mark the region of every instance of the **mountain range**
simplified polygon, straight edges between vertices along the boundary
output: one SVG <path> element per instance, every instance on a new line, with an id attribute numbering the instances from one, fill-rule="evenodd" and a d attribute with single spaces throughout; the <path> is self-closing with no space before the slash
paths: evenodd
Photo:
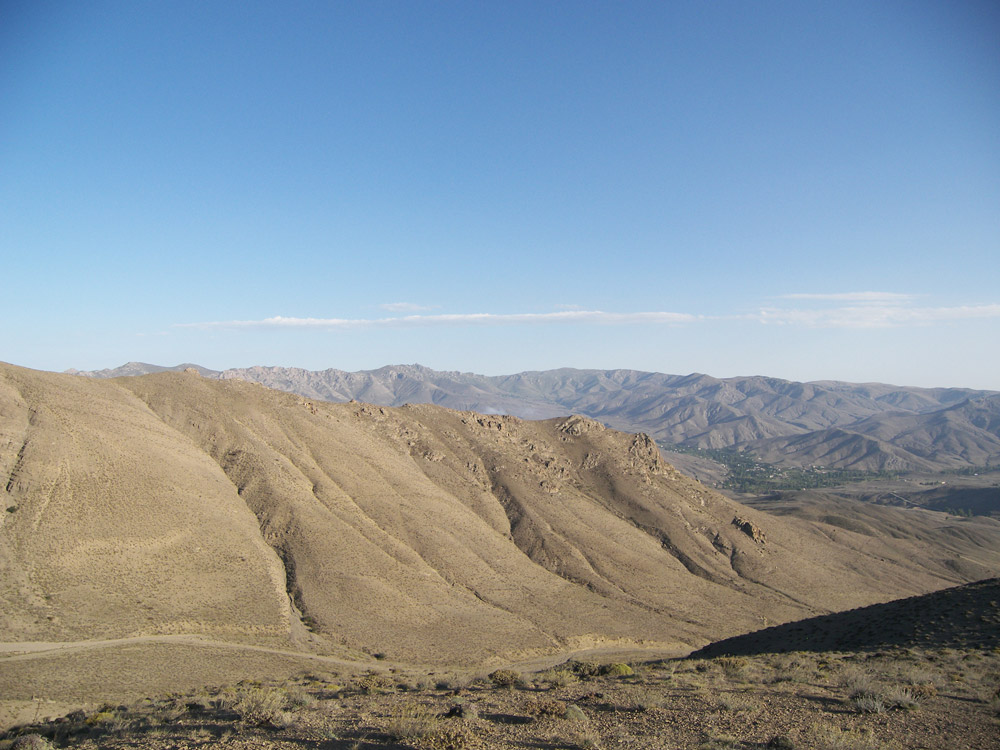
<path id="1" fill-rule="evenodd" d="M 426 403 L 487 414 L 508 414 L 527 419 L 542 419 L 580 413 L 617 429 L 648 434 L 662 446 L 701 449 L 736 449 L 777 467 L 811 467 L 863 471 L 943 471 L 1000 463 L 1000 392 L 956 388 L 924 388 L 822 381 L 803 383 L 764 377 L 715 378 L 701 373 L 684 376 L 626 370 L 586 370 L 564 369 L 499 376 L 437 371 L 418 365 L 389 366 L 370 371 L 350 372 L 334 369 L 315 371 L 285 367 L 257 367 L 213 371 L 190 364 L 169 368 L 130 362 L 119 368 L 77 374 L 107 378 L 195 367 L 204 377 L 247 380 L 315 399 L 336 402 L 355 400 L 386 406 Z"/>

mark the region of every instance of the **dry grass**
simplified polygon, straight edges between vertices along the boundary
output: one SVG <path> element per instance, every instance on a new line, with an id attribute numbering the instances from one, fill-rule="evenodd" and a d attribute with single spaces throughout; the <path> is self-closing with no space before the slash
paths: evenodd
<path id="1" fill-rule="evenodd" d="M 878 741 L 872 732 L 865 732 L 828 726 L 818 726 L 811 730 L 808 735 L 809 747 L 815 750 L 891 750 L 895 747 L 895 743 L 887 743 Z"/>
<path id="2" fill-rule="evenodd" d="M 440 729 L 441 721 L 438 712 L 425 705 L 411 702 L 407 702 L 397 707 L 385 725 L 385 730 L 388 735 L 397 740 L 404 741 L 427 738 L 435 734 Z"/>
<path id="3" fill-rule="evenodd" d="M 557 686 L 546 684 L 547 671 L 525 677 L 532 686 L 516 690 L 488 679 L 467 685 L 460 696 L 436 687 L 428 676 L 396 674 L 397 681 L 426 684 L 420 691 L 371 690 L 358 678 L 344 678 L 345 686 L 331 692 L 326 682 L 306 678 L 269 685 L 243 685 L 211 691 L 201 690 L 122 708 L 110 705 L 63 721 L 26 725 L 0 737 L 0 750 L 10 750 L 15 742 L 46 742 L 58 747 L 158 750 L 187 746 L 225 747 L 236 740 L 287 748 L 319 745 L 334 750 L 377 750 L 403 746 L 420 750 L 488 750 L 519 746 L 551 749 L 636 747 L 654 750 L 883 750 L 936 746 L 942 721 L 948 721 L 953 746 L 987 748 L 996 736 L 1000 699 L 997 695 L 1000 654 L 953 651 L 873 655 L 850 654 L 796 655 L 789 657 L 817 678 L 809 683 L 767 680 L 743 681 L 738 690 L 719 664 L 693 660 L 649 665 L 626 679 L 599 674 Z M 747 675 L 768 675 L 770 658 L 746 657 L 741 669 Z M 939 694 L 916 698 L 904 675 L 924 684 L 941 683 Z M 867 694 L 882 702 L 875 711 L 849 705 Z M 962 672 L 962 682 L 949 682 L 946 675 Z"/>
<path id="4" fill-rule="evenodd" d="M 232 704 L 232 709 L 244 723 L 255 725 L 270 726 L 279 728 L 286 727 L 291 723 L 291 713 L 285 710 L 288 706 L 288 696 L 285 690 L 273 687 L 252 687 L 238 691 Z"/>
<path id="5" fill-rule="evenodd" d="M 759 702 L 753 698 L 752 693 L 746 692 L 744 693 L 726 693 L 720 694 L 717 698 L 717 706 L 721 711 L 736 712 L 747 712 L 754 711 L 759 709 Z"/>

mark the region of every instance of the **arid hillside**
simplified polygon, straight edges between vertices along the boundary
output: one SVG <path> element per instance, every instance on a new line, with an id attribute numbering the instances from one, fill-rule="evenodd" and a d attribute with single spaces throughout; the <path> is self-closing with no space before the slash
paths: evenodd
<path id="1" fill-rule="evenodd" d="M 916 528 L 933 516 L 928 532 L 893 539 L 807 519 L 783 518 L 740 505 L 675 472 L 647 436 L 619 433 L 581 416 L 532 422 L 423 405 L 397 408 L 316 402 L 242 381 L 206 379 L 191 371 L 106 380 L 43 373 L 5 365 L 0 368 L 0 460 L 6 507 L 0 528 L 0 623 L 7 642 L 52 642 L 199 634 L 219 641 L 264 644 L 363 659 L 368 655 L 408 662 L 464 664 L 501 663 L 579 649 L 636 646 L 679 652 L 759 627 L 928 591 L 1000 573 L 1000 524 L 982 522 L 972 540 L 937 545 L 949 522 L 921 510 L 912 516 Z"/>

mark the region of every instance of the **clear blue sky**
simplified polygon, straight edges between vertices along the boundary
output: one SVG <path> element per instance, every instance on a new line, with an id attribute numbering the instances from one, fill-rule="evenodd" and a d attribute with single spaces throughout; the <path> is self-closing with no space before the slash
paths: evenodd
<path id="1" fill-rule="evenodd" d="M 42 369 L 97 369 L 136 360 L 168 365 L 189 361 L 215 368 L 268 364 L 355 370 L 402 362 L 491 374 L 567 366 L 865 381 L 1000 388 L 1000 6 L 995 2 L 311 2 L 6 2 L 0 8 L 0 360 Z"/>

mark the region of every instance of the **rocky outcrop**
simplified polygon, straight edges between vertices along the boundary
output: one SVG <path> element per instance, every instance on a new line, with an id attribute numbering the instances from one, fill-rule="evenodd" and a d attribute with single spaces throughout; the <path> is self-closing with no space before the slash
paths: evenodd
<path id="1" fill-rule="evenodd" d="M 762 545 L 766 543 L 764 531 L 751 521 L 740 516 L 736 516 L 731 523 L 755 542 Z"/>

